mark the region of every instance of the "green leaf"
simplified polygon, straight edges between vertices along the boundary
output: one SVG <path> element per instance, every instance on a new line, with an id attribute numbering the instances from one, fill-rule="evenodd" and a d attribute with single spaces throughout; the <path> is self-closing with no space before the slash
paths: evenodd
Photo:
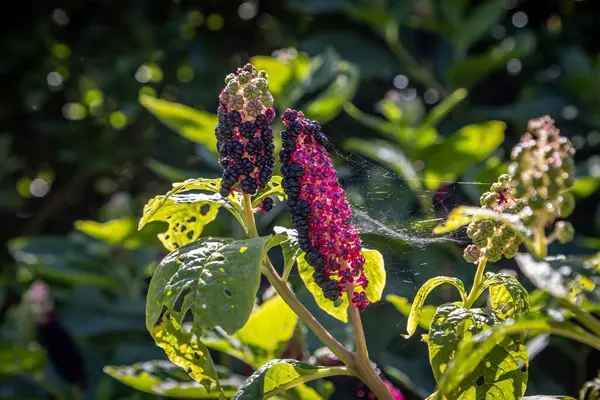
<path id="1" fill-rule="evenodd" d="M 548 396 L 541 395 L 537 396 L 526 396 L 521 399 L 525 400 L 575 400 L 574 398 L 567 396 Z"/>
<path id="2" fill-rule="evenodd" d="M 296 230 L 278 226 L 274 226 L 274 231 L 277 235 L 281 234 L 285 235 L 290 239 L 286 241 L 281 243 L 282 252 L 284 259 L 284 264 L 283 275 L 284 280 L 287 280 L 295 262 L 302 252 L 298 243 L 297 234 Z"/>
<path id="3" fill-rule="evenodd" d="M 271 196 L 276 196 L 279 200 L 283 200 L 287 198 L 287 196 L 281 185 L 282 180 L 282 176 L 275 175 L 260 192 L 255 195 L 252 201 L 253 207 L 258 207 L 264 198 Z"/>
<path id="4" fill-rule="evenodd" d="M 600 374 L 599 377 L 589 381 L 584 384 L 580 391 L 579 398 L 581 400 L 598 400 L 600 397 Z"/>
<path id="5" fill-rule="evenodd" d="M 335 79 L 327 89 L 318 95 L 316 99 L 303 107 L 308 118 L 318 120 L 322 125 L 332 119 L 340 113 L 344 104 L 352 98 L 357 88 L 359 77 L 359 70 L 353 65 L 346 62 L 339 62 L 339 72 Z"/>
<path id="6" fill-rule="evenodd" d="M 116 281 L 106 272 L 107 258 L 99 254 L 98 242 L 94 242 L 86 237 L 67 237 L 41 236 L 40 237 L 22 238 L 13 239 L 8 244 L 9 251 L 17 262 L 33 267 L 36 273 L 43 277 L 79 285 L 90 285 L 108 288 L 116 288 Z M 103 246 L 102 250 L 107 249 Z"/>
<path id="7" fill-rule="evenodd" d="M 422 126 L 430 126 L 434 127 L 438 125 L 459 103 L 467 97 L 468 92 L 465 88 L 461 88 L 456 90 L 446 98 L 442 100 L 439 104 L 432 108 L 422 122 Z"/>
<path id="8" fill-rule="evenodd" d="M 353 376 L 354 374 L 345 367 L 330 367 L 316 366 L 304 363 L 294 360 L 287 360 L 275 359 L 265 364 L 252 374 L 240 388 L 231 400 L 249 400 L 266 399 L 292 388 L 302 383 L 317 379 L 338 375 L 346 375 Z"/>
<path id="9" fill-rule="evenodd" d="M 228 334 L 221 329 L 215 329 L 217 330 L 204 332 L 201 337 L 201 341 L 207 348 L 227 354 L 244 362 L 253 368 L 257 368 L 261 364 L 257 364 L 255 355 L 250 348 Z"/>
<path id="10" fill-rule="evenodd" d="M 529 311 L 530 305 L 530 297 L 528 292 L 521 284 L 515 276 L 500 273 L 496 274 L 489 272 L 485 276 L 483 283 L 483 288 L 489 288 L 490 300 L 491 305 L 500 319 L 504 319 L 511 318 L 515 319 L 523 315 Z"/>
<path id="11" fill-rule="evenodd" d="M 379 251 L 370 249 L 363 248 L 361 253 L 365 259 L 364 269 L 365 275 L 368 280 L 368 284 L 365 290 L 367 297 L 372 304 L 380 300 L 386 283 L 386 274 L 383 256 Z"/>
<path id="12" fill-rule="evenodd" d="M 258 309 L 253 312 L 250 318 L 244 327 L 233 335 L 234 338 L 254 349 L 259 349 L 266 353 L 264 358 L 270 359 L 278 357 L 293 334 L 297 323 L 297 316 L 285 302 L 278 296 L 274 296 L 261 305 Z"/>
<path id="13" fill-rule="evenodd" d="M 476 357 L 468 363 L 460 362 L 457 353 L 462 352 L 462 344 L 481 332 L 489 330 L 501 322 L 492 310 L 480 309 L 466 309 L 457 305 L 447 304 L 438 308 L 432 322 L 427 340 L 432 368 L 441 393 L 452 399 L 494 398 L 511 399 L 521 399 L 526 389 L 528 374 L 528 357 L 526 348 L 522 340 L 505 337 L 501 340 L 490 343 L 490 347 L 484 357 Z"/>
<path id="14" fill-rule="evenodd" d="M 471 166 L 486 159 L 504 140 L 505 123 L 498 121 L 490 121 L 485 123 L 469 125 L 462 128 L 455 134 L 442 142 L 427 148 L 422 155 L 425 167 L 424 177 L 426 189 L 433 190 L 446 183 L 452 183 Z"/>
<path id="15" fill-rule="evenodd" d="M 220 179 L 205 179 L 199 178 L 173 184 L 173 189 L 164 195 L 157 196 L 150 200 L 144 207 L 143 215 L 139 223 L 140 230 L 148 223 L 154 221 L 163 221 L 168 223 L 167 231 L 159 235 L 159 239 L 167 249 L 172 251 L 181 246 L 195 241 L 201 234 L 204 227 L 216 218 L 219 208 L 223 207 L 233 214 L 245 229 L 242 207 L 242 199 L 241 195 L 233 192 L 225 199 L 217 193 L 220 185 Z M 213 192 L 208 194 L 203 192 Z"/>
<path id="16" fill-rule="evenodd" d="M 194 171 L 183 170 L 169 165 L 165 163 L 159 161 L 155 159 L 150 159 L 145 160 L 145 165 L 157 175 L 168 182 L 181 181 L 194 178 L 198 174 Z"/>
<path id="17" fill-rule="evenodd" d="M 305 259 L 305 255 L 303 251 L 297 259 L 299 273 L 309 292 L 311 293 L 319 307 L 332 316 L 345 323 L 348 322 L 348 309 L 349 303 L 346 295 L 342 295 L 334 302 L 325 297 L 321 288 L 315 283 L 313 278 L 314 268 L 307 263 Z M 365 274 L 369 282 L 365 292 L 369 301 L 375 302 L 381 299 L 382 294 L 386 279 L 383 257 L 377 250 L 372 250 L 363 248 L 361 253 L 365 258 Z"/>
<path id="18" fill-rule="evenodd" d="M 490 359 L 494 357 L 493 351 L 497 349 L 498 344 L 508 343 L 505 340 L 510 340 L 509 335 L 520 335 L 528 332 L 540 334 L 554 334 L 575 340 L 594 348 L 600 349 L 600 345 L 596 337 L 590 334 L 578 326 L 569 323 L 559 322 L 541 318 L 538 313 L 531 316 L 536 319 L 522 319 L 517 322 L 496 324 L 491 328 L 468 338 L 461 343 L 459 349 L 454 358 L 454 362 L 450 364 L 440 384 L 440 389 L 443 385 L 445 393 L 452 392 L 460 384 L 464 377 L 472 373 L 486 359 Z M 510 352 L 505 352 L 503 361 L 510 358 Z M 506 368 L 507 372 L 512 370 Z"/>
<path id="19" fill-rule="evenodd" d="M 523 33 L 507 39 L 503 43 L 491 48 L 482 54 L 473 56 L 460 60 L 452 65 L 448 71 L 448 75 L 453 82 L 455 87 L 471 88 L 484 77 L 500 69 L 505 68 L 507 62 L 513 59 L 519 59 L 524 57 L 533 52 L 536 46 L 536 39 L 534 35 L 528 32 Z M 516 43 L 510 43 L 506 41 L 510 39 Z"/>
<path id="20" fill-rule="evenodd" d="M 105 373 L 118 380 L 124 384 L 144 392 L 160 396 L 179 398 L 204 399 L 218 399 L 221 394 L 216 385 L 212 385 L 209 390 L 192 379 L 179 367 L 169 361 L 157 360 L 133 364 L 128 366 L 106 366 L 102 369 Z M 220 380 L 225 396 L 230 397 L 235 393 L 237 386 L 243 382 L 239 377 L 232 377 L 232 378 Z"/>
<path id="21" fill-rule="evenodd" d="M 138 221 L 133 218 L 124 217 L 102 222 L 87 220 L 76 221 L 74 225 L 75 229 L 89 236 L 107 243 L 117 245 L 121 245 L 130 249 L 135 249 L 142 245 L 150 245 L 159 244 L 155 236 L 151 238 L 149 237 L 152 233 L 147 234 L 144 232 L 138 232 Z"/>
<path id="22" fill-rule="evenodd" d="M 278 97 L 285 85 L 289 82 L 293 75 L 292 69 L 290 65 L 283 62 L 272 57 L 266 56 L 256 56 L 251 58 L 250 62 L 259 70 L 264 70 L 268 73 L 269 89 L 274 98 Z"/>
<path id="23" fill-rule="evenodd" d="M 214 133 L 214 129 L 218 121 L 217 116 L 213 114 L 198 110 L 176 103 L 171 102 L 146 95 L 141 95 L 139 100 L 144 107 L 164 124 L 185 138 L 194 142 L 202 144 L 210 151 L 216 154 L 216 144 L 217 140 Z"/>
<path id="24" fill-rule="evenodd" d="M 430 279 L 424 284 L 420 288 L 416 295 L 410 311 L 407 323 L 407 334 L 402 336 L 406 338 L 411 337 L 415 332 L 419 322 L 424 304 L 425 301 L 430 292 L 438 286 L 445 284 L 449 284 L 455 287 L 458 290 L 463 303 L 467 296 L 465 292 L 463 282 L 457 278 L 439 276 Z"/>
<path id="25" fill-rule="evenodd" d="M 184 369 L 187 374 L 202 385 L 207 389 L 214 385 L 220 388 L 218 376 L 213 361 L 209 352 L 205 345 L 198 338 L 198 336 L 190 331 L 189 326 L 182 327 L 177 320 L 167 313 L 151 325 L 148 324 L 149 320 L 146 320 L 148 329 L 156 344 L 165 351 L 168 358 L 176 365 Z M 147 310 L 147 318 L 150 313 Z"/>
<path id="26" fill-rule="evenodd" d="M 504 4 L 504 0 L 488 0 L 483 3 L 476 6 L 465 21 L 462 21 L 458 30 L 455 40 L 457 47 L 464 52 L 473 44 L 479 40 L 484 35 L 488 33 L 492 26 L 496 24 L 501 19 L 505 12 Z"/>
<path id="27" fill-rule="evenodd" d="M 313 278 L 314 268 L 305 261 L 305 255 L 303 252 L 297 259 L 299 274 L 303 281 L 307 289 L 312 295 L 320 308 L 335 318 L 345 323 L 348 323 L 348 308 L 349 304 L 346 296 L 342 296 L 335 302 L 328 299 L 323 295 L 323 291 L 315 282 Z"/>
<path id="28" fill-rule="evenodd" d="M 464 206 L 460 206 L 453 209 L 448 215 L 445 221 L 433 229 L 433 234 L 441 234 L 457 230 L 461 227 L 469 224 L 470 222 L 480 220 L 493 220 L 505 223 L 518 232 L 525 238 L 529 238 L 532 234 L 531 230 L 524 226 L 521 222 L 518 215 L 499 213 L 491 210 L 474 207 Z"/>
<path id="29" fill-rule="evenodd" d="M 150 331 L 165 320 L 164 316 L 169 315 L 170 319 L 181 325 L 187 313 L 193 314 L 194 326 L 194 333 L 200 334 L 203 329 L 219 326 L 230 334 L 242 328 L 248 320 L 252 311 L 260 281 L 260 268 L 265 256 L 265 247 L 270 237 L 259 238 L 236 241 L 226 238 L 202 238 L 195 242 L 184 246 L 166 256 L 157 267 L 149 287 L 146 310 L 146 326 Z"/>
<path id="30" fill-rule="evenodd" d="M 407 317 L 409 316 L 412 306 L 410 302 L 407 298 L 395 295 L 387 295 L 386 300 L 392 304 L 400 313 Z M 432 318 L 437 308 L 438 307 L 431 305 L 421 307 L 420 318 L 419 316 L 418 326 L 425 330 L 429 330 Z"/>
<path id="31" fill-rule="evenodd" d="M 0 346 L 0 377 L 4 375 L 15 375 L 25 373 L 37 374 L 42 372 L 46 361 L 46 352 L 41 348 L 37 346 L 20 347 L 16 347 L 13 345 L 4 344 Z"/>
<path id="32" fill-rule="evenodd" d="M 577 199 L 585 198 L 597 192 L 600 187 L 600 177 L 588 176 L 586 177 L 578 177 L 575 182 L 574 186 L 569 190 Z"/>

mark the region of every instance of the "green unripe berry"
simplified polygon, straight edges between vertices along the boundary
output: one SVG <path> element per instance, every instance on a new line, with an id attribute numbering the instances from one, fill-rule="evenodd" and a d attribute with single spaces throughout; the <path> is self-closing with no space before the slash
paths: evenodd
<path id="1" fill-rule="evenodd" d="M 535 173 L 532 177 L 532 185 L 537 189 L 541 188 L 545 186 L 544 177 L 544 175 L 540 173 Z"/>
<path id="2" fill-rule="evenodd" d="M 268 81 L 265 79 L 263 78 L 259 78 L 255 80 L 255 86 L 263 92 L 267 91 L 268 89 Z"/>
<path id="3" fill-rule="evenodd" d="M 262 70 L 261 69 L 258 73 L 258 77 L 261 78 L 268 79 L 268 75 L 266 71 Z"/>
<path id="4" fill-rule="evenodd" d="M 521 245 L 524 239 L 523 238 L 520 234 L 518 234 L 514 237 L 513 241 L 517 246 Z"/>
<path id="5" fill-rule="evenodd" d="M 274 102 L 273 97 L 270 92 L 266 92 L 261 96 L 261 100 L 265 107 L 272 107 Z"/>
<path id="6" fill-rule="evenodd" d="M 225 78 L 225 83 L 227 84 L 231 81 L 235 79 L 235 75 L 232 73 L 228 74 Z"/>
<path id="7" fill-rule="evenodd" d="M 516 243 L 511 243 L 511 244 L 504 248 L 504 255 L 507 259 L 511 259 L 512 258 L 517 254 L 519 247 Z"/>
<path id="8" fill-rule="evenodd" d="M 499 193 L 505 189 L 505 185 L 504 185 L 501 183 L 493 183 L 490 189 L 493 192 Z"/>
<path id="9" fill-rule="evenodd" d="M 244 96 L 245 97 L 250 100 L 253 100 L 257 98 L 261 94 L 260 89 L 259 90 L 256 86 L 250 85 L 249 85 L 245 87 L 243 92 Z"/>
<path id="10" fill-rule="evenodd" d="M 467 236 L 471 239 L 473 239 L 473 235 L 478 229 L 478 223 L 474 221 L 467 226 L 467 231 L 466 229 Z"/>
<path id="11" fill-rule="evenodd" d="M 563 179 L 562 182 L 565 189 L 569 189 L 569 188 L 573 187 L 574 183 L 575 183 L 574 174 L 569 174 L 565 172 L 562 176 Z"/>
<path id="12" fill-rule="evenodd" d="M 492 245 L 495 247 L 501 248 L 505 247 L 508 241 L 507 239 L 500 235 L 495 235 L 492 239 Z"/>
<path id="13" fill-rule="evenodd" d="M 575 205 L 575 199 L 571 193 L 565 193 L 558 197 L 557 205 L 558 211 L 561 218 L 565 218 L 569 216 L 574 211 Z"/>
<path id="14" fill-rule="evenodd" d="M 502 252 L 500 248 L 494 246 L 492 247 L 488 247 L 484 249 L 483 249 L 482 253 L 487 257 L 489 261 L 494 262 L 495 262 L 499 261 L 502 256 Z"/>
<path id="15" fill-rule="evenodd" d="M 559 167 L 552 165 L 548 165 L 546 171 L 548 175 L 551 179 L 553 179 L 557 178 L 560 174 L 561 170 L 560 167 Z"/>
<path id="16" fill-rule="evenodd" d="M 548 198 L 555 198 L 558 194 L 560 192 L 560 188 L 558 184 L 557 184 L 555 180 L 551 179 L 548 184 L 547 187 L 547 192 Z"/>
<path id="17" fill-rule="evenodd" d="M 558 221 L 555 226 L 555 232 L 556 236 L 560 243 L 567 243 L 572 241 L 575 233 L 574 229 L 571 223 L 564 221 Z"/>
<path id="18" fill-rule="evenodd" d="M 466 261 L 470 263 L 474 263 L 478 261 L 480 257 L 481 253 L 480 248 L 475 245 L 470 245 L 466 247 L 464 251 L 463 256 Z"/>
<path id="19" fill-rule="evenodd" d="M 237 93 L 239 89 L 239 85 L 238 81 L 234 80 L 232 80 L 227 84 L 226 89 L 226 91 L 231 94 L 235 94 Z"/>
<path id="20" fill-rule="evenodd" d="M 238 111 L 242 110 L 245 102 L 245 100 L 243 96 L 238 94 L 233 94 L 232 96 L 231 94 L 228 104 L 231 108 Z"/>
<path id="21" fill-rule="evenodd" d="M 487 239 L 481 230 L 478 230 L 474 233 L 473 238 L 473 242 L 479 247 L 484 247 L 487 245 L 488 241 Z"/>
<path id="22" fill-rule="evenodd" d="M 480 202 L 482 206 L 487 207 L 491 207 L 496 203 L 497 197 L 497 193 L 491 192 L 485 192 L 480 199 Z"/>
<path id="23" fill-rule="evenodd" d="M 242 71 L 238 76 L 239 83 L 242 85 L 244 85 L 248 83 L 250 81 L 251 77 L 251 73 L 248 71 Z"/>
<path id="24" fill-rule="evenodd" d="M 511 176 L 508 174 L 503 174 L 498 177 L 498 182 L 501 183 L 507 183 L 511 181 Z"/>

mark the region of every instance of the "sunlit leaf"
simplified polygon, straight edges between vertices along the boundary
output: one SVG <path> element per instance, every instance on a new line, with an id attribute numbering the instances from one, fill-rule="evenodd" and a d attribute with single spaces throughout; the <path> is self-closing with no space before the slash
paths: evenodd
<path id="1" fill-rule="evenodd" d="M 216 218 L 219 208 L 223 207 L 233 214 L 240 224 L 245 228 L 240 194 L 232 192 L 226 199 L 218 194 L 220 179 L 204 179 L 200 178 L 173 184 L 173 189 L 164 195 L 160 195 L 150 200 L 144 207 L 143 215 L 139 223 L 139 229 L 143 228 L 146 224 L 152 221 L 163 221 L 168 223 L 168 230 L 158 236 L 161 241 L 167 249 L 172 250 L 195 240 L 200 236 L 205 225 L 211 222 Z"/>
<path id="2" fill-rule="evenodd" d="M 529 363 L 526 347 L 521 339 L 506 337 L 494 342 L 483 357 L 477 357 L 468 363 L 459 362 L 457 352 L 462 351 L 462 342 L 468 340 L 479 333 L 490 329 L 501 322 L 492 310 L 478 309 L 466 309 L 456 305 L 447 304 L 438 308 L 433 318 L 427 341 L 429 347 L 430 361 L 440 392 L 449 398 L 463 400 L 481 398 L 521 399 L 526 389 L 528 374 L 527 368 Z"/>
<path id="3" fill-rule="evenodd" d="M 426 188 L 432 190 L 448 183 L 452 183 L 471 166 L 484 160 L 503 142 L 504 138 L 505 123 L 498 121 L 490 121 L 484 123 L 469 125 L 462 128 L 456 133 L 438 144 L 428 147 L 421 156 L 425 166 L 424 177 Z"/>
<path id="4" fill-rule="evenodd" d="M 359 73 L 357 68 L 352 64 L 341 61 L 339 71 L 333 83 L 314 100 L 303 107 L 308 118 L 317 120 L 322 124 L 327 122 L 332 119 L 340 113 L 344 104 L 350 100 L 354 96 L 358 83 Z"/>
<path id="5" fill-rule="evenodd" d="M 439 104 L 432 108 L 423 120 L 422 125 L 436 126 L 463 100 L 467 97 L 468 93 L 466 89 L 461 88 L 456 90 L 446 98 L 442 100 Z"/>
<path id="6" fill-rule="evenodd" d="M 365 275 L 368 280 L 368 284 L 365 290 L 368 299 L 372 304 L 380 300 L 386 283 L 386 274 L 383 256 L 379 251 L 370 249 L 363 248 L 361 253 L 365 259 L 364 269 Z"/>
<path id="7" fill-rule="evenodd" d="M 178 103 L 171 102 L 146 95 L 141 95 L 139 100 L 141 104 L 164 124 L 182 136 L 194 142 L 202 144 L 211 152 L 216 153 L 216 138 L 213 130 L 218 122 L 217 115 L 194 109 Z"/>
<path id="8" fill-rule="evenodd" d="M 416 330 L 417 326 L 418 326 L 425 300 L 431 291 L 442 284 L 449 284 L 455 287 L 458 291 L 463 302 L 467 296 L 464 289 L 464 285 L 460 279 L 456 278 L 439 276 L 430 279 L 424 284 L 421 287 L 417 293 L 413 302 L 409 315 L 407 323 L 407 334 L 402 336 L 407 338 L 411 337 Z"/>
<path id="9" fill-rule="evenodd" d="M 134 249 L 144 244 L 153 245 L 154 243 L 159 244 L 155 237 L 151 239 L 147 233 L 138 231 L 138 221 L 133 218 L 123 217 L 103 222 L 88 220 L 75 221 L 74 228 L 89 236 L 110 244 L 121 245 L 127 248 Z"/>
<path id="10" fill-rule="evenodd" d="M 308 381 L 336 375 L 352 375 L 354 374 L 344 367 L 327 367 L 311 365 L 294 360 L 287 360 L 275 359 L 265 364 L 251 375 L 232 398 L 232 400 L 253 400 L 267 398 L 283 392 L 292 388 L 297 385 Z"/>
<path id="11" fill-rule="evenodd" d="M 274 227 L 274 232 L 277 234 L 282 234 L 287 236 L 290 239 L 281 243 L 282 252 L 284 259 L 284 267 L 283 278 L 287 277 L 290 273 L 296 260 L 302 252 L 298 243 L 297 232 L 296 230 L 278 226 Z"/>
<path id="12" fill-rule="evenodd" d="M 502 319 L 511 318 L 517 318 L 524 314 L 529 310 L 530 304 L 530 297 L 528 292 L 521 284 L 516 277 L 506 274 L 496 274 L 489 272 L 484 277 L 483 288 L 489 288 L 490 300 L 491 306 L 497 313 L 498 317 Z"/>
<path id="13" fill-rule="evenodd" d="M 244 344 L 256 349 L 260 349 L 266 353 L 263 358 L 271 359 L 279 356 L 287 342 L 293 336 L 297 321 L 297 316 L 285 302 L 278 296 L 274 296 L 261 305 L 258 309 L 253 312 L 250 318 L 244 327 L 232 336 Z"/>
<path id="14" fill-rule="evenodd" d="M 505 13 L 504 0 L 488 0 L 480 4 L 470 7 L 472 10 L 466 19 L 462 21 L 455 37 L 455 42 L 461 51 L 465 51 L 473 44 L 479 40 L 482 36 L 487 34 L 493 25 L 497 23 Z"/>
<path id="15" fill-rule="evenodd" d="M 0 377 L 4 375 L 15 375 L 25 373 L 37 374 L 42 372 L 46 361 L 46 354 L 44 350 L 38 346 L 34 345 L 27 347 L 18 347 L 4 344 L 0 346 Z"/>
<path id="16" fill-rule="evenodd" d="M 168 361 L 157 360 L 133 364 L 128 366 L 105 366 L 103 369 L 105 373 L 127 385 L 144 392 L 160 396 L 179 398 L 204 399 L 218 399 L 221 395 L 216 384 L 211 386 L 209 390 L 191 378 L 183 369 Z M 220 380 L 225 396 L 230 397 L 235 393 L 236 388 L 244 381 L 238 377 L 232 377 Z"/>
<path id="17" fill-rule="evenodd" d="M 265 70 L 268 74 L 269 90 L 276 100 L 285 85 L 289 82 L 293 75 L 293 71 L 290 65 L 284 62 L 268 56 L 256 56 L 251 58 L 250 62 L 255 66 L 257 70 Z"/>
<path id="18" fill-rule="evenodd" d="M 406 317 L 408 317 L 412 308 L 412 304 L 410 302 L 407 298 L 395 295 L 387 295 L 385 299 L 389 302 L 402 314 Z M 437 308 L 437 307 L 432 305 L 429 305 L 421 307 L 420 318 L 419 316 L 418 326 L 425 330 L 429 330 L 432 318 Z"/>
<path id="19" fill-rule="evenodd" d="M 264 198 L 271 196 L 274 196 L 281 200 L 288 198 L 281 185 L 282 177 L 277 175 L 275 175 L 262 190 L 253 197 L 253 207 L 258 207 Z"/>
<path id="20" fill-rule="evenodd" d="M 574 186 L 569 191 L 577 198 L 584 198 L 589 196 L 597 192 L 600 187 L 600 177 L 586 176 L 588 177 L 578 177 L 575 182 Z"/>

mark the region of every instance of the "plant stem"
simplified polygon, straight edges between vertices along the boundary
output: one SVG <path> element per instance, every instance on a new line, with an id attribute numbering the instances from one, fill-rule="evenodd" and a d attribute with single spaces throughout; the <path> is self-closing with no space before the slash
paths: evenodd
<path id="1" fill-rule="evenodd" d="M 330 367 L 325 370 L 318 371 L 309 375 L 304 376 L 300 378 L 278 387 L 274 390 L 265 395 L 264 400 L 286 391 L 300 384 L 308 382 L 313 380 L 325 378 L 333 376 L 356 376 L 355 371 L 343 366 L 337 366 L 335 367 Z"/>
<path id="2" fill-rule="evenodd" d="M 356 348 L 355 356 L 357 369 L 361 378 L 367 385 L 379 400 L 394 400 L 392 395 L 389 389 L 381 379 L 375 370 L 369 358 L 360 312 L 352 301 L 351 296 L 352 291 L 347 291 L 346 294 L 348 298 L 351 317 L 354 329 Z"/>
<path id="3" fill-rule="evenodd" d="M 538 258 L 542 259 L 547 256 L 547 246 L 544 227 L 537 227 L 534 233 L 534 238 L 535 254 Z"/>
<path id="4" fill-rule="evenodd" d="M 252 204 L 251 200 L 251 196 L 248 194 L 243 194 L 243 206 L 244 218 L 247 226 L 248 234 L 249 238 L 255 238 L 259 236 L 258 233 L 254 216 Z"/>
<path id="5" fill-rule="evenodd" d="M 465 308 L 470 308 L 477 299 L 479 297 L 483 282 L 483 278 L 485 270 L 485 267 L 487 263 L 487 258 L 484 256 L 482 256 L 479 262 L 476 272 L 474 280 L 473 286 L 466 300 L 464 301 L 463 306 Z"/>

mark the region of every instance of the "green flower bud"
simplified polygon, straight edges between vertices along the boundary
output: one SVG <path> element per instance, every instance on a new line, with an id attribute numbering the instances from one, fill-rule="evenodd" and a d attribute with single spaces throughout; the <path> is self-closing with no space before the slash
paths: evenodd
<path id="1" fill-rule="evenodd" d="M 268 90 L 268 82 L 266 79 L 262 78 L 259 78 L 255 80 L 255 85 L 260 91 L 264 92 Z"/>
<path id="2" fill-rule="evenodd" d="M 499 193 L 505 189 L 505 185 L 504 185 L 501 183 L 493 183 L 490 189 L 493 192 Z"/>
<path id="3" fill-rule="evenodd" d="M 245 97 L 249 100 L 253 100 L 260 96 L 260 91 L 257 87 L 252 85 L 249 85 L 244 88 L 244 97 Z"/>
<path id="4" fill-rule="evenodd" d="M 261 78 L 268 79 L 268 75 L 266 71 L 262 70 L 261 69 L 258 73 L 258 77 Z"/>
<path id="5" fill-rule="evenodd" d="M 228 105 L 233 109 L 238 111 L 242 110 L 245 102 L 245 100 L 243 96 L 238 94 L 234 94 L 230 96 L 230 99 Z"/>
<path id="6" fill-rule="evenodd" d="M 266 92 L 261 96 L 261 100 L 264 106 L 267 107 L 272 107 L 274 102 L 273 97 L 270 92 Z"/>
<path id="7" fill-rule="evenodd" d="M 254 99 L 254 100 L 249 101 L 247 105 L 246 110 L 249 116 L 254 117 L 256 117 L 262 113 L 263 107 L 263 106 L 258 99 Z"/>
<path id="8" fill-rule="evenodd" d="M 555 224 L 555 232 L 556 236 L 560 243 L 567 243 L 573 240 L 575 232 L 572 224 L 566 221 L 560 221 Z"/>
<path id="9" fill-rule="evenodd" d="M 245 85 L 246 84 L 250 81 L 251 77 L 251 73 L 249 71 L 245 70 L 238 74 L 238 80 L 241 85 Z"/>
<path id="10" fill-rule="evenodd" d="M 227 84 L 231 81 L 235 79 L 235 74 L 231 73 L 229 74 L 225 77 L 225 84 Z"/>
<path id="11" fill-rule="evenodd" d="M 504 255 L 507 259 L 511 259 L 512 258 L 517 254 L 519 247 L 516 243 L 511 243 L 511 244 L 504 248 Z"/>
<path id="12" fill-rule="evenodd" d="M 479 229 L 483 234 L 486 237 L 490 237 L 494 235 L 494 224 L 490 221 L 484 220 L 479 222 Z"/>
<path id="13" fill-rule="evenodd" d="M 463 256 L 466 261 L 470 263 L 475 263 L 479 260 L 481 253 L 480 248 L 475 245 L 470 245 L 466 247 L 464 251 Z"/>
<path id="14" fill-rule="evenodd" d="M 485 207 L 491 207 L 496 203 L 497 197 L 497 193 L 491 192 L 486 192 L 481 196 L 480 201 L 481 205 Z"/>
<path id="15" fill-rule="evenodd" d="M 239 89 L 239 85 L 238 81 L 234 80 L 232 80 L 227 84 L 226 89 L 226 91 L 231 94 L 235 94 L 237 93 Z"/>
<path id="16" fill-rule="evenodd" d="M 572 214 L 574 210 L 575 206 L 575 199 L 573 195 L 569 193 L 565 193 L 559 196 L 557 200 L 557 204 L 558 212 L 561 218 L 565 218 Z"/>

